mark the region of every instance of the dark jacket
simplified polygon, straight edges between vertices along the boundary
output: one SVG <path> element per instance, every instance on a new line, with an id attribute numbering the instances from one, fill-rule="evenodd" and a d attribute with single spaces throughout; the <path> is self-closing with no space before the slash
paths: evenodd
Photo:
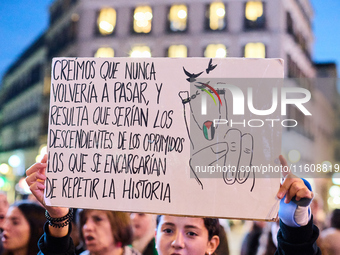
<path id="1" fill-rule="evenodd" d="M 306 226 L 298 227 L 290 227 L 286 225 L 280 220 L 280 229 L 278 233 L 278 248 L 275 255 L 321 255 L 321 250 L 316 246 L 316 241 L 319 235 L 319 231 L 317 227 L 313 223 L 312 218 Z"/>
<path id="2" fill-rule="evenodd" d="M 155 243 L 155 239 L 153 238 L 148 244 L 147 246 L 142 254 L 143 255 L 158 255 L 157 251 L 155 247 L 156 247 Z"/>
<path id="3" fill-rule="evenodd" d="M 49 232 L 48 223 L 46 222 L 44 226 L 44 232 L 43 236 L 39 239 L 38 243 L 39 251 L 38 255 L 44 255 L 42 254 L 49 255 L 75 255 L 75 248 L 72 239 L 70 235 L 72 228 L 70 224 L 69 227 L 69 231 L 67 235 L 67 236 L 60 238 L 52 237 Z"/>

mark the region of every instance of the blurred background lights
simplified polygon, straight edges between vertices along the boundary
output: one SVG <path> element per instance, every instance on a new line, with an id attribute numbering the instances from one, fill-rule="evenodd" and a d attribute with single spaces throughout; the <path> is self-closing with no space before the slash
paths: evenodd
<path id="1" fill-rule="evenodd" d="M 206 48 L 204 54 L 205 57 L 219 58 L 223 58 L 227 56 L 227 50 L 225 45 L 221 44 L 209 44 Z"/>
<path id="2" fill-rule="evenodd" d="M 226 57 L 226 49 L 224 48 L 220 48 L 216 50 L 216 56 L 214 57 L 221 58 Z"/>
<path id="3" fill-rule="evenodd" d="M 146 20 L 150 20 L 154 17 L 153 16 L 151 12 L 146 12 L 145 14 L 145 18 Z"/>
<path id="4" fill-rule="evenodd" d="M 340 205 L 340 197 L 334 197 L 333 199 L 333 203 L 336 205 Z"/>
<path id="5" fill-rule="evenodd" d="M 187 57 L 187 47 L 184 45 L 171 45 L 168 50 L 168 57 Z"/>
<path id="6" fill-rule="evenodd" d="M 290 152 L 289 150 L 288 157 L 289 161 L 293 163 L 295 163 L 299 161 L 301 157 L 301 155 L 299 151 L 295 150 L 291 150 Z"/>
<path id="7" fill-rule="evenodd" d="M 187 17 L 187 12 L 184 10 L 179 10 L 177 15 L 179 15 L 177 16 L 181 19 L 183 19 Z"/>
<path id="8" fill-rule="evenodd" d="M 224 3 L 218 2 L 213 2 L 215 3 L 211 3 L 209 10 L 209 25 L 210 29 L 215 30 L 221 30 L 225 28 L 225 13 L 226 15 L 225 7 Z"/>
<path id="9" fill-rule="evenodd" d="M 340 173 L 334 173 L 332 177 L 332 180 L 333 184 L 338 185 L 340 185 Z"/>
<path id="10" fill-rule="evenodd" d="M 244 57 L 249 58 L 265 58 L 266 56 L 266 48 L 264 44 L 259 42 L 257 43 L 247 43 L 245 46 L 244 53 Z"/>
<path id="11" fill-rule="evenodd" d="M 170 9 L 169 15 L 170 29 L 172 31 L 185 31 L 185 30 L 187 26 L 187 9 L 186 5 L 172 5 Z"/>
<path id="12" fill-rule="evenodd" d="M 340 209 L 340 197 L 329 197 L 327 201 L 327 202 L 329 206 L 329 207 L 334 209 L 336 208 Z"/>
<path id="13" fill-rule="evenodd" d="M 47 154 L 47 146 L 46 145 L 42 145 L 42 147 L 41 145 L 39 150 L 41 155 L 43 155 Z"/>
<path id="14" fill-rule="evenodd" d="M 112 48 L 108 47 L 103 47 L 99 48 L 95 54 L 95 57 L 114 57 L 114 50 Z"/>
<path id="15" fill-rule="evenodd" d="M 9 158 L 8 162 L 11 167 L 17 167 L 21 164 L 21 160 L 20 160 L 19 156 L 15 155 L 13 155 Z"/>
<path id="16" fill-rule="evenodd" d="M 255 21 L 260 17 L 263 15 L 263 6 L 262 2 L 258 1 L 250 1 L 248 2 L 247 2 L 245 10 L 245 16 L 248 20 Z"/>
<path id="17" fill-rule="evenodd" d="M 9 191 L 11 189 L 11 185 L 9 181 L 5 176 L 1 176 L 0 179 L 0 189 L 4 191 Z"/>
<path id="18" fill-rule="evenodd" d="M 77 13 L 73 13 L 71 16 L 72 21 L 76 22 L 79 21 L 79 17 L 80 18 L 78 14 Z"/>
<path id="19" fill-rule="evenodd" d="M 149 47 L 147 46 L 136 46 L 134 47 L 133 47 L 130 53 L 130 57 L 137 57 L 135 58 L 144 57 L 151 57 L 151 51 Z"/>
<path id="20" fill-rule="evenodd" d="M 19 192 L 25 194 L 29 194 L 31 193 L 28 185 L 26 182 L 25 178 L 23 178 L 25 177 L 21 178 L 17 184 L 16 183 L 15 189 Z"/>
<path id="21" fill-rule="evenodd" d="M 42 162 L 40 161 L 43 159 L 43 155 L 39 154 L 41 155 L 37 155 L 35 159 L 37 163 L 38 162 Z"/>
<path id="22" fill-rule="evenodd" d="M 99 25 L 100 29 L 106 31 L 107 33 L 111 33 L 112 32 L 114 28 L 113 25 L 106 21 L 101 21 Z"/>
<path id="23" fill-rule="evenodd" d="M 36 156 L 35 160 L 37 161 L 35 162 L 40 162 L 45 154 L 47 154 L 47 145 L 44 144 L 40 146 L 39 151 L 40 154 Z"/>
<path id="24" fill-rule="evenodd" d="M 105 8 L 100 11 L 100 12 L 97 20 L 99 32 L 103 35 L 108 35 L 113 33 L 116 23 L 116 13 L 115 9 L 111 8 Z"/>
<path id="25" fill-rule="evenodd" d="M 217 16 L 222 17 L 226 16 L 225 15 L 225 9 L 223 8 L 218 8 L 216 11 Z"/>
<path id="26" fill-rule="evenodd" d="M 0 188 L 2 188 L 5 184 L 5 182 L 4 177 L 0 177 Z"/>
<path id="27" fill-rule="evenodd" d="M 151 21 L 153 17 L 152 10 L 150 6 L 139 6 L 141 7 L 137 7 L 134 12 L 134 25 L 133 27 L 135 32 L 138 33 L 149 33 L 151 30 Z"/>
<path id="28" fill-rule="evenodd" d="M 1 174 L 6 175 L 9 171 L 10 169 L 8 164 L 4 163 L 3 162 L 0 166 L 0 172 Z"/>
<path id="29" fill-rule="evenodd" d="M 334 186 L 336 185 L 332 186 L 329 190 L 329 195 L 332 197 L 339 197 L 340 195 L 340 187 L 338 186 Z"/>

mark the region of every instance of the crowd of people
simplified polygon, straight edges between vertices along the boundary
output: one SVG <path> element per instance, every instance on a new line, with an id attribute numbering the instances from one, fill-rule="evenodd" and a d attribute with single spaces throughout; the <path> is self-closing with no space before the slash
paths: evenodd
<path id="1" fill-rule="evenodd" d="M 27 170 L 27 182 L 35 199 L 18 201 L 9 206 L 6 195 L 0 192 L 0 226 L 2 234 L 0 244 L 0 254 L 27 255 L 39 254 L 54 255 L 64 254 L 101 255 L 184 255 L 229 255 L 228 234 L 218 219 L 212 218 L 183 217 L 168 215 L 157 215 L 141 213 L 129 213 L 91 209 L 78 209 L 58 207 L 50 207 L 44 204 L 44 200 L 46 156 L 41 163 L 37 163 Z M 281 202 L 278 222 L 253 222 L 242 243 L 241 255 L 260 254 L 322 254 L 331 255 L 340 253 L 340 209 L 335 209 L 331 214 L 329 225 L 325 223 L 321 225 L 316 219 L 313 225 L 312 207 L 295 205 L 291 213 L 287 208 L 294 196 L 297 201 L 303 198 L 313 199 L 313 194 L 310 187 L 306 181 L 294 176 L 288 176 L 279 189 L 277 195 Z M 281 163 L 286 164 L 285 160 L 281 157 Z M 315 224 L 322 230 L 320 234 Z"/>

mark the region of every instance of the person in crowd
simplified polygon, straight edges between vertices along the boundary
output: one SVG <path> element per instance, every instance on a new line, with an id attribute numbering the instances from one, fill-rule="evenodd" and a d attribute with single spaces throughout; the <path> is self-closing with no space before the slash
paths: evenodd
<path id="1" fill-rule="evenodd" d="M 0 191 L 0 231 L 2 232 L 6 214 L 9 207 L 9 202 L 8 204 L 7 196 L 6 192 Z"/>
<path id="2" fill-rule="evenodd" d="M 310 205 L 312 214 L 313 216 L 313 224 L 317 226 L 320 232 L 325 229 L 326 225 L 325 227 L 326 221 L 325 223 L 326 217 L 326 215 L 323 209 L 323 201 L 320 195 L 316 194 L 315 194 L 312 202 Z M 326 254 L 325 250 L 322 243 L 322 242 L 320 235 L 316 242 L 318 247 L 320 247 L 322 254 Z"/>
<path id="3" fill-rule="evenodd" d="M 140 253 L 128 246 L 132 241 L 132 229 L 130 219 L 128 213 L 121 212 L 86 209 L 80 209 L 79 214 L 79 220 L 80 238 L 85 245 L 86 249 L 81 255 L 139 255 Z"/>
<path id="4" fill-rule="evenodd" d="M 277 222 L 267 222 L 263 228 L 260 236 L 258 241 L 259 241 L 257 249 L 253 254 L 260 255 L 274 255 L 277 249 L 277 235 L 279 228 L 279 221 L 275 221 Z"/>
<path id="5" fill-rule="evenodd" d="M 262 231 L 266 223 L 262 221 L 252 221 L 252 225 L 250 230 L 245 236 L 242 242 L 241 249 L 241 255 L 255 255 L 257 254 L 257 250 L 259 246 L 259 239 L 262 233 Z"/>
<path id="6" fill-rule="evenodd" d="M 312 202 L 310 206 L 311 207 L 311 211 L 313 215 L 313 222 L 319 229 L 321 232 L 325 227 L 325 223 L 326 215 L 323 209 L 323 201 L 320 195 L 319 194 L 315 194 L 315 195 Z"/>
<path id="7" fill-rule="evenodd" d="M 7 212 L 3 226 L 2 242 L 4 250 L 3 255 L 36 255 L 39 251 L 37 244 L 39 239 L 43 233 L 43 227 L 46 221 L 45 214 L 45 209 L 39 205 L 30 201 L 26 200 L 22 200 L 16 202 L 10 206 Z"/>
<path id="8" fill-rule="evenodd" d="M 9 207 L 9 204 L 7 198 L 7 193 L 2 191 L 0 191 L 0 233 L 4 232 L 3 231 L 3 226 L 5 219 L 6 214 Z M 1 255 L 3 251 L 3 247 L 1 239 L 0 240 L 0 253 Z"/>
<path id="9" fill-rule="evenodd" d="M 158 255 L 157 251 L 155 247 L 155 240 L 154 238 L 156 226 L 156 215 L 143 213 L 131 213 L 130 216 L 132 225 L 133 233 L 133 239 L 132 246 L 144 255 Z"/>
<path id="10" fill-rule="evenodd" d="M 313 225 L 312 218 L 308 204 L 298 202 L 311 201 L 313 196 L 310 185 L 305 181 L 289 173 L 279 189 L 277 196 L 281 201 L 279 213 L 280 221 L 280 229 L 278 233 L 278 246 L 276 254 L 305 255 L 317 255 L 321 254 L 320 250 L 315 243 L 319 233 L 317 227 Z M 218 231 L 218 220 L 210 218 L 199 218 L 164 215 L 159 217 L 159 221 L 156 233 L 156 245 L 159 255 L 181 254 L 182 255 L 199 255 L 214 254 L 219 242 Z M 74 254 L 74 248 L 70 234 L 70 230 L 69 221 L 71 212 L 68 208 L 58 207 L 50 207 L 45 205 L 48 215 L 49 224 L 39 242 L 39 248 L 43 254 Z M 32 192 L 41 203 L 45 203 L 43 197 L 45 186 L 43 182 L 46 178 L 45 173 L 47 156 L 45 156 L 41 163 L 36 163 L 26 171 L 27 176 L 26 180 Z M 280 155 L 280 159 L 282 166 L 288 168 L 287 161 Z M 90 236 L 87 241 L 91 242 L 95 240 L 95 236 Z M 113 240 L 114 244 L 119 247 L 118 243 Z M 91 218 L 91 214 L 86 219 Z"/>
<path id="11" fill-rule="evenodd" d="M 77 222 L 79 222 L 79 212 L 77 208 L 73 208 L 73 218 L 70 223 L 72 226 L 71 225 L 72 230 L 70 234 L 71 239 L 72 238 L 75 248 L 75 254 L 78 255 L 82 253 L 85 249 L 84 248 L 84 243 L 81 241 L 80 236 L 81 235 L 80 232 L 81 232 L 78 226 Z"/>
<path id="12" fill-rule="evenodd" d="M 157 219 L 156 241 L 156 245 L 159 255 L 181 254 L 186 255 L 203 255 L 207 254 L 212 255 L 215 251 L 219 244 L 219 227 L 220 227 L 218 219 L 212 218 L 205 218 L 183 217 L 167 215 L 159 215 Z"/>
<path id="13" fill-rule="evenodd" d="M 328 255 L 333 255 L 340 254 L 340 209 L 334 209 L 331 215 L 330 222 L 330 228 L 328 228 L 322 231 L 320 236 L 321 242 L 323 249 L 323 254 Z"/>

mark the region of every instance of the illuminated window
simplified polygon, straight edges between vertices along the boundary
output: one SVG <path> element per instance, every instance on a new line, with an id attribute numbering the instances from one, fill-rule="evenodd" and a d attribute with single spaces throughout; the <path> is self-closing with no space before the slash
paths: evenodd
<path id="1" fill-rule="evenodd" d="M 130 57 L 140 58 L 151 57 L 151 51 L 149 47 L 147 46 L 136 46 L 134 47 L 133 47 L 130 53 Z"/>
<path id="2" fill-rule="evenodd" d="M 187 27 L 187 7 L 184 5 L 172 5 L 170 9 L 168 19 L 169 17 L 169 27 L 170 31 L 176 32 L 181 31 L 185 31 Z"/>
<path id="3" fill-rule="evenodd" d="M 265 58 L 266 56 L 266 49 L 264 44 L 262 43 L 247 43 L 245 47 L 244 54 L 245 58 Z"/>
<path id="4" fill-rule="evenodd" d="M 226 26 L 226 18 L 225 20 L 226 12 L 225 6 L 223 3 L 219 2 L 216 2 L 209 5 L 208 15 L 207 16 L 209 17 L 208 21 L 209 23 L 208 28 L 212 30 L 223 30 Z"/>
<path id="5" fill-rule="evenodd" d="M 225 46 L 226 45 L 220 44 L 211 44 L 206 47 L 204 54 L 205 57 L 214 58 L 223 58 L 227 56 L 227 50 Z"/>
<path id="6" fill-rule="evenodd" d="M 153 18 L 152 11 L 151 7 L 147 6 L 139 6 L 141 7 L 137 7 L 134 12 L 134 19 L 133 28 L 136 33 L 150 33 L 151 29 L 152 19 Z"/>
<path id="7" fill-rule="evenodd" d="M 169 47 L 168 52 L 168 57 L 180 58 L 184 58 L 187 57 L 187 47 L 184 45 L 173 45 Z"/>
<path id="8" fill-rule="evenodd" d="M 264 7 L 262 2 L 258 1 L 250 1 L 246 3 L 245 8 L 245 28 L 248 29 L 264 28 L 265 24 Z"/>
<path id="9" fill-rule="evenodd" d="M 115 9 L 111 8 L 105 8 L 100 10 L 97 20 L 98 30 L 100 34 L 105 35 L 107 35 L 112 34 L 115 28 L 116 24 L 116 13 Z"/>
<path id="10" fill-rule="evenodd" d="M 108 47 L 103 47 L 99 48 L 95 54 L 95 57 L 114 57 L 114 50 L 112 48 Z"/>

